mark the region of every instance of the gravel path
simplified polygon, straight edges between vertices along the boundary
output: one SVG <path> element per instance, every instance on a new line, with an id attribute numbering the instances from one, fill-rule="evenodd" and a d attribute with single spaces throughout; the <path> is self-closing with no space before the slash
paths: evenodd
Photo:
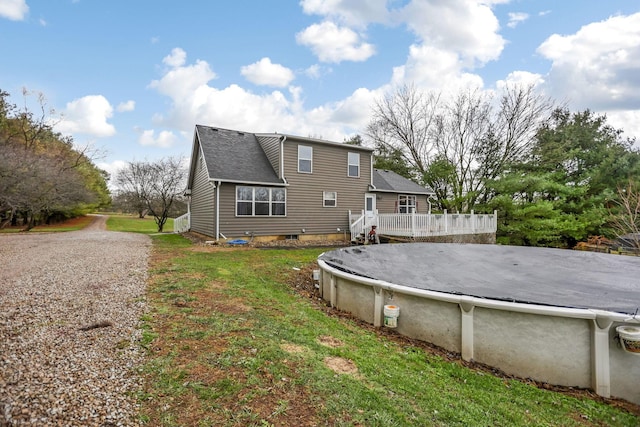
<path id="1" fill-rule="evenodd" d="M 0 234 L 0 426 L 139 426 L 135 392 L 141 390 L 142 380 L 136 371 L 144 359 L 138 343 L 140 337 L 139 320 L 146 307 L 145 294 L 148 259 L 151 243 L 148 236 L 130 233 L 106 232 L 104 228 L 106 217 L 98 216 L 92 225 L 82 231 L 57 233 Z"/>

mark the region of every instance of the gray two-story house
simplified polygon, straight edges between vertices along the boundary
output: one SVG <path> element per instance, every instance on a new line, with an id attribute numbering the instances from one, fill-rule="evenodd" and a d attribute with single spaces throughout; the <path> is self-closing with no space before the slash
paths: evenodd
<path id="1" fill-rule="evenodd" d="M 216 238 L 235 238 L 251 236 L 257 239 L 290 238 L 304 239 L 331 238 L 338 239 L 349 238 L 349 212 L 376 212 L 379 204 L 392 212 L 408 213 L 428 210 L 428 198 L 432 192 L 392 172 L 373 170 L 373 149 L 364 147 L 290 135 L 253 133 L 196 125 L 194 136 L 187 190 L 189 197 L 190 227 L 192 231 Z"/>

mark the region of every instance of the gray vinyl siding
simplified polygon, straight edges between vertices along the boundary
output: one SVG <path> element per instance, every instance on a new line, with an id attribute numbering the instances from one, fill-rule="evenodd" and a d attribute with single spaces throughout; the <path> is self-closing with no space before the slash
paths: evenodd
<path id="1" fill-rule="evenodd" d="M 408 194 L 406 193 L 376 192 L 376 202 L 376 207 L 379 213 L 383 214 L 392 213 L 396 213 L 396 204 L 398 200 L 398 194 Z M 417 209 L 416 213 L 424 214 L 428 213 L 428 204 L 426 195 L 416 195 Z"/>
<path id="2" fill-rule="evenodd" d="M 215 213 L 214 209 L 215 197 L 215 192 L 212 185 L 209 182 L 207 170 L 202 158 L 200 150 L 198 150 L 198 158 L 195 168 L 192 188 L 191 205 L 191 230 L 200 233 L 210 236 L 215 236 Z"/>
<path id="3" fill-rule="evenodd" d="M 257 136 L 258 141 L 260 145 L 264 151 L 267 157 L 273 168 L 278 176 L 280 176 L 280 137 L 270 136 L 271 137 L 263 136 Z"/>
<path id="4" fill-rule="evenodd" d="M 349 228 L 348 211 L 362 211 L 365 202 L 364 198 L 371 180 L 371 152 L 355 150 L 353 146 L 311 143 L 304 141 L 299 142 L 289 139 L 284 144 L 285 162 L 284 167 L 285 175 L 290 186 L 288 193 L 288 215 L 299 229 L 304 228 L 307 233 L 315 234 L 336 233 L 339 227 L 342 231 Z M 304 145 L 313 147 L 313 162 L 311 174 L 297 172 L 297 161 L 298 145 Z M 360 177 L 348 177 L 348 154 L 350 152 L 360 152 Z M 323 191 L 337 191 L 337 207 L 323 207 Z"/>
<path id="5" fill-rule="evenodd" d="M 307 140 L 299 142 L 289 139 L 284 144 L 284 175 L 289 185 L 285 187 L 287 192 L 286 217 L 269 217 L 265 216 L 249 217 L 235 217 L 235 191 L 237 183 L 224 183 L 220 189 L 220 232 L 228 237 L 244 236 L 246 232 L 253 232 L 256 236 L 265 235 L 337 234 L 337 228 L 348 231 L 348 210 L 360 212 L 364 207 L 364 197 L 371 179 L 371 153 L 367 151 L 360 151 L 360 176 L 356 178 L 348 177 L 348 152 L 359 152 L 351 146 L 316 143 Z M 297 173 L 297 148 L 299 144 L 313 147 L 313 173 Z M 323 207 L 323 191 L 337 191 L 337 207 Z"/>

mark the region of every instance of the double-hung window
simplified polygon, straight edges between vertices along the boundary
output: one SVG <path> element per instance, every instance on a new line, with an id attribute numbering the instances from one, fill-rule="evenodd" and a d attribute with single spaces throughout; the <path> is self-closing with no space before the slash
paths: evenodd
<path id="1" fill-rule="evenodd" d="M 236 186 L 236 216 L 286 216 L 286 192 L 285 188 L 271 187 Z"/>
<path id="2" fill-rule="evenodd" d="M 313 153 L 313 148 L 309 146 L 299 145 L 298 148 L 298 172 L 303 173 L 312 173 Z"/>
<path id="3" fill-rule="evenodd" d="M 398 196 L 398 213 L 412 213 L 416 212 L 416 195 L 402 195 L 402 194 Z"/>
<path id="4" fill-rule="evenodd" d="M 337 192 L 325 191 L 323 193 L 323 207 L 336 207 L 337 205 Z"/>
<path id="5" fill-rule="evenodd" d="M 359 177 L 360 167 L 360 153 L 349 152 L 348 155 L 348 177 Z"/>

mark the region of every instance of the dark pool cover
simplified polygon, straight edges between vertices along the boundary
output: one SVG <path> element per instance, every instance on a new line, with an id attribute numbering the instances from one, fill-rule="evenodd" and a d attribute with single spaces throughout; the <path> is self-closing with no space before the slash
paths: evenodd
<path id="1" fill-rule="evenodd" d="M 575 308 L 590 308 L 629 314 L 640 313 L 640 257 L 634 257 L 568 250 L 494 245 L 426 243 L 410 243 L 347 247 L 325 253 L 320 258 L 331 266 L 356 274 L 414 288 L 515 302 Z"/>

